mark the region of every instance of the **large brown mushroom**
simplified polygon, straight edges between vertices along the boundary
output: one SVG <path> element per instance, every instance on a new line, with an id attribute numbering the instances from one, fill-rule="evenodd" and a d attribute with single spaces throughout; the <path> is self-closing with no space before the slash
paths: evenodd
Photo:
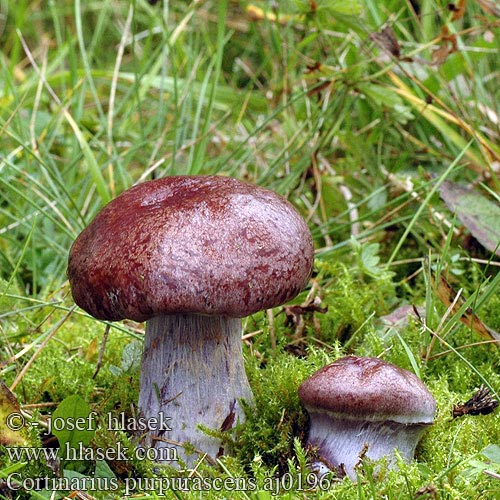
<path id="1" fill-rule="evenodd" d="M 316 448 L 320 459 L 313 465 L 321 475 L 329 469 L 344 470 L 351 479 L 356 479 L 355 467 L 363 454 L 374 460 L 389 457 L 390 465 L 394 465 L 394 453 L 396 449 L 405 460 L 413 458 L 416 446 L 424 430 L 433 422 L 437 404 L 432 395 L 416 375 L 395 365 L 377 358 L 348 356 L 339 359 L 316 372 L 299 386 L 299 397 L 310 415 L 310 428 L 307 443 Z"/>
<path id="2" fill-rule="evenodd" d="M 230 426 L 233 418 L 242 419 L 241 399 L 251 402 L 252 395 L 245 372 L 241 347 L 241 318 L 263 309 L 274 307 L 290 300 L 300 292 L 310 277 L 313 260 L 312 238 L 305 222 L 291 204 L 272 191 L 230 178 L 217 176 L 173 176 L 139 184 L 124 192 L 106 206 L 77 238 L 70 251 L 68 275 L 75 303 L 98 319 L 114 321 L 126 318 L 140 322 L 146 320 L 146 334 L 141 370 L 139 405 L 140 415 L 146 419 L 166 417 L 172 430 L 161 429 L 147 433 L 145 444 L 156 448 L 169 447 L 178 442 L 179 456 L 192 463 L 194 456 L 187 457 L 180 446 L 186 442 L 212 457 L 218 454 L 220 443 L 197 428 L 198 424 L 214 429 Z"/>

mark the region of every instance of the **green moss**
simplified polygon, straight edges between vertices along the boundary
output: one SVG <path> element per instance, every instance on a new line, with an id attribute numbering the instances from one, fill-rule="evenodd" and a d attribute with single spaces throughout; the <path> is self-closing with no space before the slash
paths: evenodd
<path id="1" fill-rule="evenodd" d="M 394 288 L 390 279 L 387 275 L 382 275 L 377 278 L 364 275 L 358 266 L 348 267 L 344 264 L 330 260 L 323 260 L 316 263 L 318 270 L 318 281 L 322 284 L 320 293 L 324 304 L 328 305 L 328 313 L 316 316 L 320 326 L 320 340 L 329 345 L 338 341 L 355 345 L 362 342 L 363 334 L 370 330 L 373 325 L 373 318 L 388 312 L 389 303 L 393 300 Z"/>
<path id="2" fill-rule="evenodd" d="M 301 408 L 296 391 L 299 384 L 306 377 L 306 365 L 297 358 L 284 354 L 279 354 L 263 368 L 259 367 L 257 362 L 247 364 L 248 375 L 255 399 L 253 407 L 246 409 L 247 421 L 244 427 L 237 446 L 238 455 L 242 462 L 250 464 L 258 457 L 269 467 L 278 466 L 282 471 L 286 469 L 286 460 L 291 456 L 293 435 L 304 435 L 307 419 Z"/>
<path id="3" fill-rule="evenodd" d="M 451 419 L 452 404 L 466 401 L 477 387 L 486 381 L 492 388 L 500 387 L 500 352 L 495 346 L 483 345 L 458 349 L 478 339 L 475 333 L 458 321 L 449 327 L 446 341 L 457 350 L 440 355 L 450 347 L 436 341 L 429 360 L 425 357 L 431 336 L 418 319 L 410 319 L 406 325 L 388 328 L 380 324 L 377 318 L 391 309 L 396 301 L 392 279 L 386 275 L 368 276 L 354 261 L 349 265 L 324 259 L 317 264 L 318 295 L 329 308 L 324 314 L 316 312 L 306 317 L 303 357 L 296 357 L 284 349 L 296 334 L 291 326 L 285 326 L 285 315 L 275 310 L 273 325 L 276 347 L 271 346 L 269 317 L 264 313 L 257 314 L 246 321 L 246 332 L 262 331 L 250 339 L 251 345 L 244 349 L 248 376 L 255 396 L 254 404 L 246 410 L 246 422 L 240 426 L 227 456 L 215 467 L 205 462 L 198 467 L 198 474 L 209 481 L 236 478 L 257 488 L 244 494 L 253 499 L 272 498 L 269 483 L 281 488 L 280 497 L 295 497 L 282 486 L 291 481 L 295 485 L 307 478 L 310 451 L 303 448 L 308 426 L 308 417 L 298 398 L 297 389 L 302 381 L 320 368 L 348 352 L 360 355 L 379 356 L 413 372 L 415 367 L 438 401 L 437 423 L 428 430 L 417 449 L 416 459 L 409 464 L 401 463 L 397 471 L 387 471 L 383 465 L 366 462 L 361 469 L 357 486 L 348 480 L 333 481 L 327 491 L 316 485 L 307 495 L 313 498 L 362 498 L 415 499 L 418 492 L 434 492 L 440 498 L 469 497 L 476 491 L 493 492 L 493 480 L 482 473 L 479 466 L 487 460 L 480 454 L 488 445 L 500 442 L 500 425 L 496 414 Z M 112 328 L 109 334 L 102 365 L 97 376 L 93 379 L 104 328 L 103 324 L 75 314 L 62 325 L 26 372 L 16 392 L 24 398 L 22 402 L 59 401 L 76 392 L 101 413 L 129 411 L 137 400 L 139 375 L 136 363 L 129 358 L 138 350 L 133 346 L 137 341 L 119 328 Z M 123 487 L 125 478 L 148 478 L 162 480 L 188 474 L 176 469 L 133 458 L 127 463 L 109 462 L 108 466 Z M 136 444 L 134 436 L 121 432 L 108 432 L 101 429 L 94 438 L 93 447 L 114 448 L 119 444 L 133 451 Z M 431 327 L 437 328 L 446 309 L 432 293 L 431 298 Z M 27 477 L 52 474 L 46 465 L 39 462 L 23 469 L 23 474 Z M 485 318 L 494 318 L 499 296 L 494 293 L 481 310 Z M 42 326 L 48 332 L 64 315 L 63 311 L 53 313 Z M 95 464 L 86 463 L 81 471 L 91 477 L 94 473 Z M 203 493 L 209 498 L 222 498 L 224 494 L 212 491 Z M 181 498 L 198 498 L 199 492 L 183 492 Z M 4 455 L 0 470 L 12 466 Z M 42 445 L 37 432 L 32 435 L 34 445 Z M 303 303 L 308 295 L 305 291 L 295 302 Z M 31 340 L 32 334 L 22 337 L 23 346 Z M 176 497 L 169 489 L 166 497 Z"/>

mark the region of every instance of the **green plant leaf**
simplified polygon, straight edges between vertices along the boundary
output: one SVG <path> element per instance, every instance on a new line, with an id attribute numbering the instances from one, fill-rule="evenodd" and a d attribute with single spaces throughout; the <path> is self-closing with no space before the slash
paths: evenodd
<path id="1" fill-rule="evenodd" d="M 105 460 L 98 460 L 96 461 L 95 470 L 95 474 L 94 474 L 96 478 L 104 478 L 109 479 L 117 477 L 115 475 Z"/>
<path id="2" fill-rule="evenodd" d="M 64 448 L 67 442 L 70 448 L 76 448 L 78 444 L 87 445 L 93 438 L 95 430 L 90 423 L 88 418 L 91 412 L 89 405 L 78 395 L 73 395 L 64 399 L 59 405 L 52 415 L 53 433 L 57 438 L 61 449 Z"/>
<path id="3" fill-rule="evenodd" d="M 492 444 L 484 448 L 481 453 L 485 456 L 492 462 L 497 463 L 495 464 L 500 464 L 500 446 Z"/>
<path id="4" fill-rule="evenodd" d="M 140 367 L 141 360 L 143 347 L 143 343 L 135 340 L 127 344 L 124 349 L 122 354 L 121 363 L 121 367 L 119 367 L 112 365 L 108 368 L 112 373 L 117 376 L 125 373 L 129 373 L 134 371 Z"/>
<path id="5" fill-rule="evenodd" d="M 403 100 L 393 89 L 370 83 L 360 83 L 357 87 L 363 94 L 373 101 L 376 105 L 389 107 L 402 106 L 403 104 Z"/>
<path id="6" fill-rule="evenodd" d="M 445 202 L 448 207 L 467 228 L 471 233 L 486 249 L 491 251 L 500 257 L 500 206 L 480 194 L 472 189 L 464 187 L 450 181 L 444 181 L 439 189 L 441 197 Z"/>
<path id="7" fill-rule="evenodd" d="M 372 274 L 377 275 L 378 271 L 377 267 L 380 261 L 380 257 L 378 256 L 379 248 L 379 243 L 373 243 L 362 246 L 361 257 L 364 269 L 366 270 L 368 274 Z"/>

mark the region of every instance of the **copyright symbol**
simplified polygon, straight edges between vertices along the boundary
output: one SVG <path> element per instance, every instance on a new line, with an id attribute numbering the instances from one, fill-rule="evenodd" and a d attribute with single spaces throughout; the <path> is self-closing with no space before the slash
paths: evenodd
<path id="1" fill-rule="evenodd" d="M 7 428 L 13 431 L 18 431 L 22 429 L 25 425 L 25 420 L 24 416 L 20 413 L 12 413 L 7 416 L 6 420 L 6 424 Z"/>

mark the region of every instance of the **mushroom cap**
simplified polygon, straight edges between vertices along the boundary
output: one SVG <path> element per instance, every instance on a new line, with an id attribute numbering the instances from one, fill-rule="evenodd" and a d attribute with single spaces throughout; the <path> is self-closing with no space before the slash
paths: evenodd
<path id="1" fill-rule="evenodd" d="M 98 319 L 112 320 L 131 319 L 139 322 L 162 314 L 198 314 L 243 317 L 263 309 L 274 307 L 290 300 L 300 292 L 310 278 L 313 262 L 313 247 L 311 234 L 304 220 L 290 203 L 272 191 L 227 177 L 217 176 L 172 176 L 136 185 L 123 193 L 106 205 L 74 242 L 69 253 L 68 276 L 74 300 L 80 307 Z"/>
<path id="2" fill-rule="evenodd" d="M 395 365 L 376 358 L 349 356 L 339 359 L 319 370 L 301 384 L 298 391 L 300 399 L 310 412 L 326 411 L 344 419 L 354 419 L 374 421 L 390 421 L 407 424 L 432 424 L 437 406 L 432 395 L 416 375 Z"/>

